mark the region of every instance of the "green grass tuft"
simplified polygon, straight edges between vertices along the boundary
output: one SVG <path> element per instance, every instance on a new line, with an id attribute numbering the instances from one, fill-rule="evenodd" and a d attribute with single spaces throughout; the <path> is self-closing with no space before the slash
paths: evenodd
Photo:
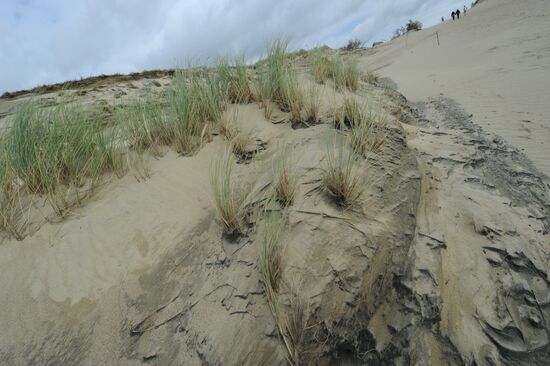
<path id="1" fill-rule="evenodd" d="M 354 149 L 350 147 L 350 140 L 340 133 L 336 133 L 335 135 L 330 137 L 327 142 L 326 162 L 323 172 L 322 183 L 327 193 L 333 198 L 337 205 L 344 207 L 351 207 L 357 202 L 362 192 L 360 179 L 355 167 L 358 157 Z"/>
<path id="2" fill-rule="evenodd" d="M 243 232 L 245 221 L 245 212 L 242 203 L 242 198 L 232 179 L 232 174 L 235 162 L 231 149 L 227 148 L 220 155 L 213 160 L 210 171 L 210 182 L 213 194 L 214 201 L 219 219 L 223 224 L 225 233 L 232 236 Z"/>

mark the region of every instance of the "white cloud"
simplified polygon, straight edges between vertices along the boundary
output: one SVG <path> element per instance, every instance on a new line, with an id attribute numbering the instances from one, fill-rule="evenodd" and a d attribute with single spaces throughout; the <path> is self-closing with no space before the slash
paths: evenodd
<path id="1" fill-rule="evenodd" d="M 326 43 L 334 47 L 341 46 L 352 36 L 367 42 L 389 38 L 392 30 L 403 24 L 410 18 L 418 18 L 428 25 L 437 22 L 442 14 L 450 11 L 451 7 L 462 6 L 463 1 L 413 0 L 381 1 L 375 0 L 239 0 L 80 0 L 2 0 L 0 15 L 0 92 L 32 87 L 36 85 L 95 75 L 119 72 L 123 73 L 147 69 L 171 67 L 190 58 L 204 62 L 221 54 L 246 52 L 248 57 L 258 57 L 263 53 L 266 42 L 274 38 L 287 37 L 291 40 L 291 48 L 307 48 Z"/>

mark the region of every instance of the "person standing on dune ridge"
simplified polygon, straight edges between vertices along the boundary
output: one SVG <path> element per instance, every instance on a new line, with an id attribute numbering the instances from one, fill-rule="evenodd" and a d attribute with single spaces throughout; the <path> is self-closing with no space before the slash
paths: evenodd
<path id="1" fill-rule="evenodd" d="M 455 19 L 455 14 L 454 10 L 451 14 L 453 22 Z"/>
<path id="2" fill-rule="evenodd" d="M 456 13 L 457 21 L 460 17 L 460 10 L 458 9 L 457 8 Z"/>
<path id="3" fill-rule="evenodd" d="M 465 16 L 467 11 L 467 7 L 468 6 L 464 5 L 463 10 L 463 16 Z"/>

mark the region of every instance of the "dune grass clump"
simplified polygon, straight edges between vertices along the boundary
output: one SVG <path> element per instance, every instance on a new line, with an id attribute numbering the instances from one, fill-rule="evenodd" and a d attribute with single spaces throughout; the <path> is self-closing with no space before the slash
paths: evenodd
<path id="1" fill-rule="evenodd" d="M 312 68 L 312 72 L 314 79 L 317 83 L 324 84 L 331 76 L 331 62 L 328 57 L 324 55 L 321 51 L 316 51 L 313 53 L 311 66 Z"/>
<path id="2" fill-rule="evenodd" d="M 249 103 L 254 99 L 252 90 L 246 70 L 245 60 L 244 56 L 234 58 L 231 63 L 227 57 L 219 59 L 216 68 L 217 80 L 222 91 L 226 96 L 229 102 L 234 103 Z"/>
<path id="3" fill-rule="evenodd" d="M 288 41 L 276 40 L 268 45 L 268 52 L 265 69 L 260 75 L 258 81 L 258 98 L 264 108 L 270 108 L 270 103 L 272 102 L 278 105 L 284 111 L 290 112 L 292 120 L 297 121 L 301 119 L 301 113 L 303 106 L 304 99 L 300 86 L 297 72 L 291 63 L 288 58 L 287 49 Z M 271 117 L 272 110 L 265 111 L 266 117 Z"/>
<path id="4" fill-rule="evenodd" d="M 230 236 L 235 236 L 243 232 L 245 221 L 245 211 L 242 205 L 242 198 L 240 193 L 232 180 L 232 174 L 235 163 L 231 149 L 225 149 L 218 157 L 214 159 L 210 171 L 210 182 L 213 194 L 215 204 L 218 216 L 224 227 L 224 232 Z"/>
<path id="5" fill-rule="evenodd" d="M 118 122 L 129 145 L 129 147 L 140 152 L 150 148 L 154 156 L 161 156 L 160 146 L 164 145 L 170 145 L 174 140 L 174 132 L 171 127 L 169 121 L 169 117 L 165 112 L 161 105 L 149 97 L 142 99 L 138 99 L 117 113 Z"/>
<path id="6" fill-rule="evenodd" d="M 251 133 L 247 131 L 240 131 L 235 135 L 234 135 L 230 141 L 233 153 L 241 160 L 246 160 L 251 157 L 252 153 L 251 148 L 254 142 Z"/>
<path id="7" fill-rule="evenodd" d="M 102 174 L 109 171 L 116 172 L 120 167 L 118 163 L 119 153 L 115 148 L 112 135 L 104 133 L 95 113 L 91 115 L 87 113 L 78 105 L 63 103 L 48 111 L 38 110 L 32 101 L 24 105 L 16 115 L 14 122 L 5 139 L 4 152 L 8 171 L 23 182 L 28 191 L 34 194 L 46 195 L 55 212 L 60 216 L 64 215 L 69 207 L 81 201 L 80 187 L 88 185 L 86 195 L 91 192 Z M 66 197 L 67 190 L 72 190 L 72 197 Z"/>
<path id="8" fill-rule="evenodd" d="M 241 131 L 237 124 L 238 114 L 237 110 L 234 110 L 230 113 L 226 113 L 220 120 L 218 124 L 219 131 L 229 142 Z"/>
<path id="9" fill-rule="evenodd" d="M 306 89 L 304 106 L 304 122 L 309 125 L 317 123 L 320 119 L 321 103 L 321 95 L 318 90 L 314 84 L 310 84 Z"/>
<path id="10" fill-rule="evenodd" d="M 360 184 L 360 178 L 356 171 L 356 164 L 358 156 L 354 149 L 350 147 L 351 143 L 343 134 L 337 134 L 329 138 L 327 143 L 326 162 L 323 170 L 322 181 L 323 186 L 328 194 L 333 198 L 336 204 L 342 207 L 351 207 L 357 202 L 362 192 Z"/>
<path id="11" fill-rule="evenodd" d="M 274 189 L 276 201 L 285 207 L 291 205 L 294 201 L 297 191 L 297 183 L 298 179 L 294 165 L 291 148 L 285 145 L 276 158 L 274 164 Z"/>
<path id="12" fill-rule="evenodd" d="M 3 149 L 5 141 L 0 137 L 0 218 L 0 229 L 8 233 L 18 240 L 23 240 L 23 232 L 19 218 L 20 205 L 18 205 L 18 197 L 17 190 L 12 187 L 12 178 L 10 174 L 6 156 Z"/>
<path id="13" fill-rule="evenodd" d="M 167 98 L 172 109 L 175 115 L 175 119 L 171 123 L 171 128 L 174 141 L 174 146 L 177 152 L 181 154 L 190 154 L 194 152 L 204 136 L 207 126 L 206 122 L 215 122 L 219 120 L 225 107 L 225 101 L 218 85 L 213 78 L 208 72 L 192 71 L 190 75 L 186 76 L 183 71 L 179 70 L 175 73 L 171 89 L 167 92 Z"/>
<path id="14" fill-rule="evenodd" d="M 289 297 L 289 305 L 286 310 L 287 311 L 281 313 L 278 321 L 279 327 L 288 357 L 291 365 L 300 365 L 304 363 L 304 356 L 306 352 L 304 348 L 304 341 L 309 327 L 307 314 L 308 312 L 308 306 L 300 295 L 294 292 L 292 292 Z"/>
<path id="15" fill-rule="evenodd" d="M 344 60 L 340 58 L 338 59 L 336 58 L 331 61 L 331 76 L 335 84 L 337 90 L 345 89 L 346 88 L 352 91 L 356 91 L 359 87 L 360 73 L 356 62 L 352 61 L 344 62 Z"/>
<path id="16" fill-rule="evenodd" d="M 270 306 L 275 315 L 277 312 L 277 293 L 280 291 L 283 259 L 283 244 L 282 240 L 286 219 L 285 215 L 280 212 L 265 212 L 258 225 L 257 236 L 260 246 L 260 269 L 266 290 Z"/>
<path id="17" fill-rule="evenodd" d="M 352 91 L 358 90 L 361 73 L 356 62 L 352 60 L 344 61 L 343 58 L 334 56 L 330 57 L 322 54 L 319 50 L 318 52 L 314 53 L 311 65 L 312 72 L 315 82 L 323 84 L 329 79 L 332 79 L 337 90 L 348 89 Z"/>
<path id="18" fill-rule="evenodd" d="M 386 119 L 376 114 L 369 108 L 360 104 L 355 98 L 347 97 L 344 100 L 343 107 L 337 113 L 335 120 L 335 126 L 340 129 L 348 127 L 350 131 L 351 145 L 355 152 L 359 155 L 366 157 L 369 152 L 377 152 L 385 141 L 385 135 L 384 130 L 386 123 Z"/>

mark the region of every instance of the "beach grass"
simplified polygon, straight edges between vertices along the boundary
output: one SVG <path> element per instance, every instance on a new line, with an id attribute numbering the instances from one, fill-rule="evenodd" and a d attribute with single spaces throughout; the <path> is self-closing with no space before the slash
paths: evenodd
<path id="1" fill-rule="evenodd" d="M 338 206 L 345 207 L 351 207 L 357 202 L 361 195 L 362 191 L 360 178 L 356 170 L 356 165 L 358 156 L 354 149 L 350 147 L 351 143 L 350 139 L 343 134 L 337 132 L 327 137 L 326 148 L 326 161 L 323 169 L 322 182 L 324 189 L 333 199 Z"/>
<path id="2" fill-rule="evenodd" d="M 233 180 L 232 174 L 235 164 L 235 160 L 232 153 L 232 148 L 226 147 L 213 161 L 210 170 L 210 182 L 215 205 L 219 220 L 222 222 L 225 233 L 231 236 L 241 234 L 244 228 L 245 218 L 244 209 L 242 205 L 242 198 Z"/>

